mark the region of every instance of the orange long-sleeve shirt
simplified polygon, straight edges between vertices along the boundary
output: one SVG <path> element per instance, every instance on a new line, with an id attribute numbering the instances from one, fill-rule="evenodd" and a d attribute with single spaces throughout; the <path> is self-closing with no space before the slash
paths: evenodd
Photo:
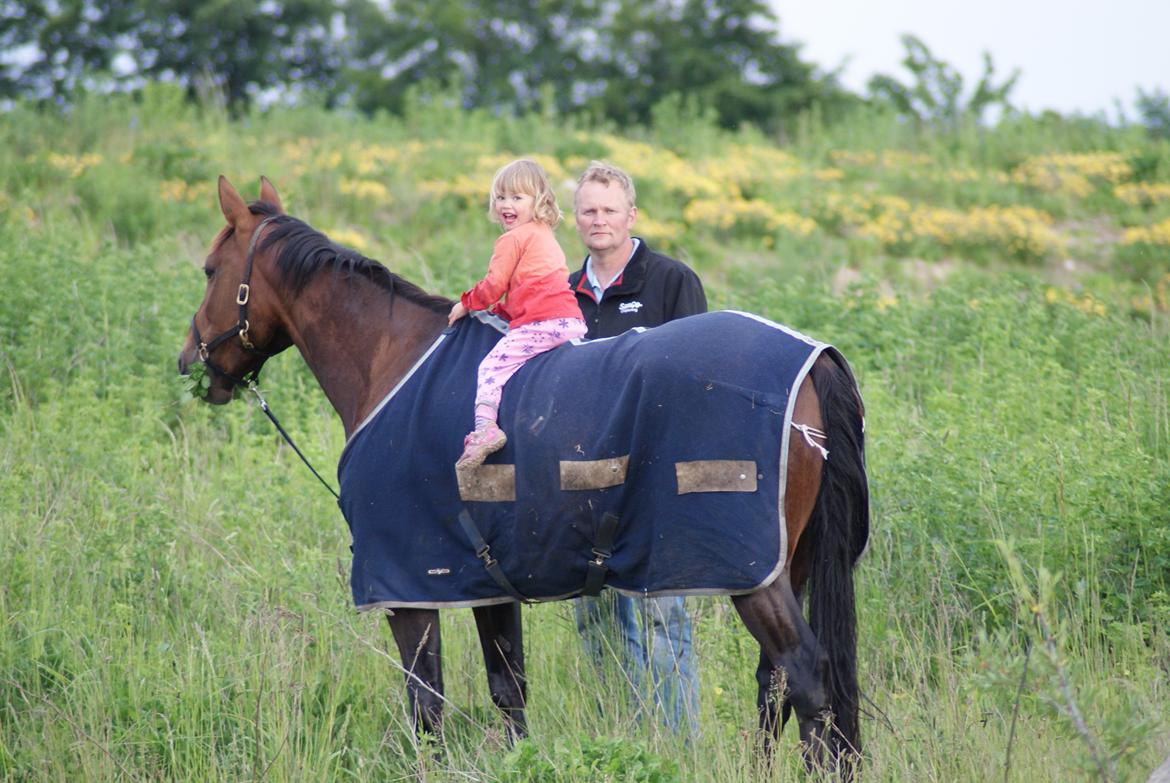
<path id="1" fill-rule="evenodd" d="M 583 318 L 575 297 L 568 285 L 568 270 L 565 256 L 548 225 L 535 220 L 503 233 L 496 241 L 486 276 L 471 289 L 462 294 L 461 301 L 469 310 L 486 310 L 497 304 L 496 311 L 514 327 L 533 322 L 558 318 Z"/>

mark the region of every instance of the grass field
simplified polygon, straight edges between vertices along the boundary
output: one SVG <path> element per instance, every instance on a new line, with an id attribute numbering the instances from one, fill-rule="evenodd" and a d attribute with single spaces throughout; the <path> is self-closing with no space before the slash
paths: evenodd
<path id="1" fill-rule="evenodd" d="M 262 173 L 274 180 L 290 212 L 435 292 L 454 296 L 477 278 L 494 234 L 481 206 L 492 170 L 513 155 L 535 154 L 562 185 L 595 156 L 629 168 L 639 182 L 639 233 L 690 262 L 704 278 L 713 307 L 751 310 L 838 346 L 854 365 L 866 402 L 873 512 L 871 546 L 858 567 L 860 676 L 867 698 L 865 780 L 1142 780 L 1170 750 L 1170 148 L 1129 131 L 1025 119 L 944 139 L 921 137 L 881 115 L 803 132 L 783 149 L 752 132 L 730 135 L 692 120 L 626 135 L 549 118 L 510 119 L 414 105 L 405 118 L 364 119 L 307 109 L 232 119 L 186 106 L 175 91 L 152 87 L 141 100 L 93 100 L 64 119 L 19 108 L 0 119 L 0 780 L 492 780 L 731 781 L 804 779 L 791 727 L 772 769 L 753 756 L 756 647 L 724 600 L 693 600 L 701 681 L 701 735 L 689 743 L 634 717 L 635 705 L 597 695 L 620 693 L 582 658 L 568 603 L 525 609 L 533 739 L 509 750 L 488 698 L 470 611 L 443 616 L 449 735 L 440 752 L 414 744 L 390 633 L 380 617 L 354 613 L 348 587 L 348 533 L 335 505 L 250 403 L 215 409 L 184 399 L 174 360 L 202 291 L 201 261 L 222 221 L 213 193 L 219 172 L 253 198 Z M 342 446 L 341 427 L 295 351 L 268 363 L 265 395 L 314 462 L 328 474 Z M 571 226 L 558 232 L 570 259 L 582 256 Z"/>

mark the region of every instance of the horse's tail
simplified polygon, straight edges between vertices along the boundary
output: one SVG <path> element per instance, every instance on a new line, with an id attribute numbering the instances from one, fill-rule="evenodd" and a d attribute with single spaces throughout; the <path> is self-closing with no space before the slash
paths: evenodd
<path id="1" fill-rule="evenodd" d="M 829 691 L 835 729 L 831 742 L 836 755 L 860 754 L 859 699 L 856 659 L 856 615 L 852 569 L 867 544 L 869 528 L 869 502 L 864 450 L 864 411 L 854 378 L 839 355 L 822 355 L 811 369 L 812 379 L 819 401 L 829 454 L 825 462 L 818 496 L 810 521 L 813 548 L 809 582 L 809 624 L 829 659 Z"/>

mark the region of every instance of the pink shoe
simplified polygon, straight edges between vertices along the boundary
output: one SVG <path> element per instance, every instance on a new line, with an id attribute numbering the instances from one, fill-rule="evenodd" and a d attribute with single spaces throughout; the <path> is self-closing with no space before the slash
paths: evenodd
<path id="1" fill-rule="evenodd" d="M 495 423 L 491 423 L 482 428 L 475 429 L 465 437 L 463 453 L 457 461 L 455 465 L 457 469 L 468 469 L 480 466 L 489 455 L 499 450 L 506 444 L 507 438 L 504 432 Z"/>

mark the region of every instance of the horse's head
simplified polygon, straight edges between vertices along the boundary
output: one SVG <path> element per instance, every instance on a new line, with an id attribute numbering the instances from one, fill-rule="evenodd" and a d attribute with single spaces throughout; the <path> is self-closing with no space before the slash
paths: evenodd
<path id="1" fill-rule="evenodd" d="M 272 265 L 262 258 L 260 239 L 271 221 L 284 213 L 279 196 L 271 183 L 262 176 L 259 201 L 249 206 L 222 174 L 218 180 L 219 202 L 228 224 L 216 238 L 204 264 L 207 283 L 204 299 L 194 316 L 178 360 L 180 374 L 186 375 L 194 364 L 203 363 L 211 380 L 205 398 L 216 405 L 231 401 L 235 387 L 245 386 L 259 371 L 265 360 L 292 344 L 278 317 L 280 304 L 271 283 Z"/>

